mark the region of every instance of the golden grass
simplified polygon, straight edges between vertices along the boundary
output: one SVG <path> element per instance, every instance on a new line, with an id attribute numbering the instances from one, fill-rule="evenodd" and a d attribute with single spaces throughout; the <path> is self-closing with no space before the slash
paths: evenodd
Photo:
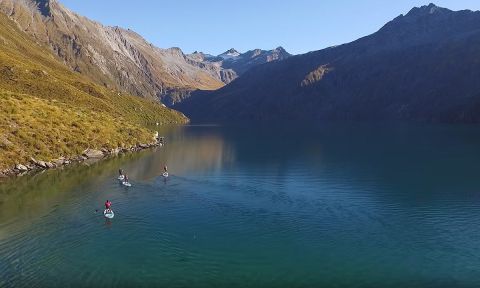
<path id="1" fill-rule="evenodd" d="M 103 148 L 112 149 L 118 147 L 129 147 L 142 143 L 149 143 L 153 140 L 151 131 L 145 128 L 119 121 L 105 113 L 97 113 L 64 104 L 56 101 L 40 99 L 27 95 L 14 94 L 0 91 L 0 167 L 4 168 L 11 167 L 17 163 L 28 163 L 30 157 L 47 161 L 60 157 L 68 157 L 79 155 L 87 148 Z"/>

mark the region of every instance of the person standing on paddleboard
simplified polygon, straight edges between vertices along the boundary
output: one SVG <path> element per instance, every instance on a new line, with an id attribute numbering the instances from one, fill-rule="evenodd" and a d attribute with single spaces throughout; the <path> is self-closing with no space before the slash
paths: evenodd
<path id="1" fill-rule="evenodd" d="M 112 204 L 108 199 L 105 203 L 105 209 L 110 212 L 111 210 L 111 206 Z"/>
<path id="2" fill-rule="evenodd" d="M 168 172 L 167 166 L 165 163 L 164 168 L 164 172 Z"/>
<path id="3" fill-rule="evenodd" d="M 123 169 L 119 169 L 119 176 L 123 176 L 124 174 Z"/>

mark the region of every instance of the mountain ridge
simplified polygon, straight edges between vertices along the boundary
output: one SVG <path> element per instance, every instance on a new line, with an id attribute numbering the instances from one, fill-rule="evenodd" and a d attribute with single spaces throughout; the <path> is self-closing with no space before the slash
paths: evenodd
<path id="1" fill-rule="evenodd" d="M 480 122 L 480 86 L 475 79 L 480 76 L 480 64 L 477 60 L 480 54 L 480 13 L 467 10 L 453 11 L 429 5 L 415 9 L 390 21 L 373 34 L 341 45 L 290 57 L 285 60 L 257 66 L 249 70 L 235 81 L 214 92 L 196 92 L 189 100 L 174 107 L 188 115 L 196 122 L 284 120 L 321 121 L 330 120 L 410 120 L 454 122 Z"/>
<path id="2" fill-rule="evenodd" d="M 196 90 L 215 90 L 234 80 L 246 70 L 256 65 L 271 61 L 276 61 L 275 57 L 243 63 L 238 72 L 232 64 L 225 68 L 222 61 L 213 61 L 208 57 L 197 55 L 186 55 L 179 47 L 163 48 L 155 47 L 135 31 L 117 26 L 106 26 L 96 21 L 91 20 L 68 9 L 56 0 L 0 0 L 0 11 L 16 22 L 23 31 L 35 38 L 37 42 L 50 47 L 53 52 L 68 66 L 74 71 L 83 74 L 91 80 L 101 85 L 150 99 L 158 99 L 170 106 L 189 97 L 190 93 Z M 222 55 L 226 58 L 235 58 L 241 54 L 232 50 L 233 55 Z"/>
<path id="3" fill-rule="evenodd" d="M 284 60 L 292 56 L 291 54 L 286 51 L 283 47 L 280 46 L 272 50 L 253 49 L 243 53 L 239 52 L 234 48 L 232 48 L 216 56 L 201 52 L 195 51 L 194 53 L 186 55 L 191 59 L 216 66 L 230 72 L 230 78 L 222 80 L 224 83 L 228 84 L 255 66 L 270 62 Z"/>
<path id="4" fill-rule="evenodd" d="M 39 42 L 49 46 L 59 58 L 73 70 L 83 74 L 99 84 L 118 89 L 140 96 L 153 99 L 166 97 L 171 91 L 192 91 L 198 89 L 216 89 L 224 85 L 215 74 L 207 69 L 202 69 L 197 65 L 192 65 L 183 53 L 173 53 L 169 50 L 154 47 L 136 32 L 116 26 L 106 26 L 70 11 L 57 1 L 33 0 L 0 0 L 0 10 L 17 23 L 20 28 Z"/>

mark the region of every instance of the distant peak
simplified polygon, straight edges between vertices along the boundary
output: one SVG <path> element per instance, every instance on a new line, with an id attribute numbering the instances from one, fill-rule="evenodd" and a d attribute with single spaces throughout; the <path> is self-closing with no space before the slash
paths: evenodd
<path id="1" fill-rule="evenodd" d="M 413 8 L 406 16 L 419 16 L 435 14 L 443 13 L 448 12 L 452 12 L 449 9 L 440 7 L 432 3 L 428 5 Z"/>
<path id="2" fill-rule="evenodd" d="M 223 53 L 224 54 L 231 55 L 236 54 L 240 54 L 236 49 L 232 48 Z"/>

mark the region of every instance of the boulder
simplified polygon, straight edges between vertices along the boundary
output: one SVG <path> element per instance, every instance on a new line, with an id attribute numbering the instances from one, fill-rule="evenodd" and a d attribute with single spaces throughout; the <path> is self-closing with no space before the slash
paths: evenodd
<path id="1" fill-rule="evenodd" d="M 15 169 L 16 169 L 21 172 L 25 172 L 29 170 L 28 169 L 25 165 L 19 164 L 18 163 L 15 167 Z"/>
<path id="2" fill-rule="evenodd" d="M 93 149 L 88 149 L 83 152 L 83 156 L 88 157 L 86 158 L 90 158 L 97 159 L 102 158 L 104 157 L 104 153 L 102 151 Z"/>
<path id="3" fill-rule="evenodd" d="M 44 169 L 47 169 L 48 167 L 46 163 L 47 162 L 41 161 L 37 161 L 36 165 L 37 163 L 37 167 L 38 166 Z"/>
<path id="4" fill-rule="evenodd" d="M 149 145 L 147 144 L 139 144 L 139 147 L 143 149 L 149 148 Z"/>
<path id="5" fill-rule="evenodd" d="M 56 167 L 54 163 L 48 162 L 45 163 L 48 168 L 51 169 L 52 169 Z"/>

